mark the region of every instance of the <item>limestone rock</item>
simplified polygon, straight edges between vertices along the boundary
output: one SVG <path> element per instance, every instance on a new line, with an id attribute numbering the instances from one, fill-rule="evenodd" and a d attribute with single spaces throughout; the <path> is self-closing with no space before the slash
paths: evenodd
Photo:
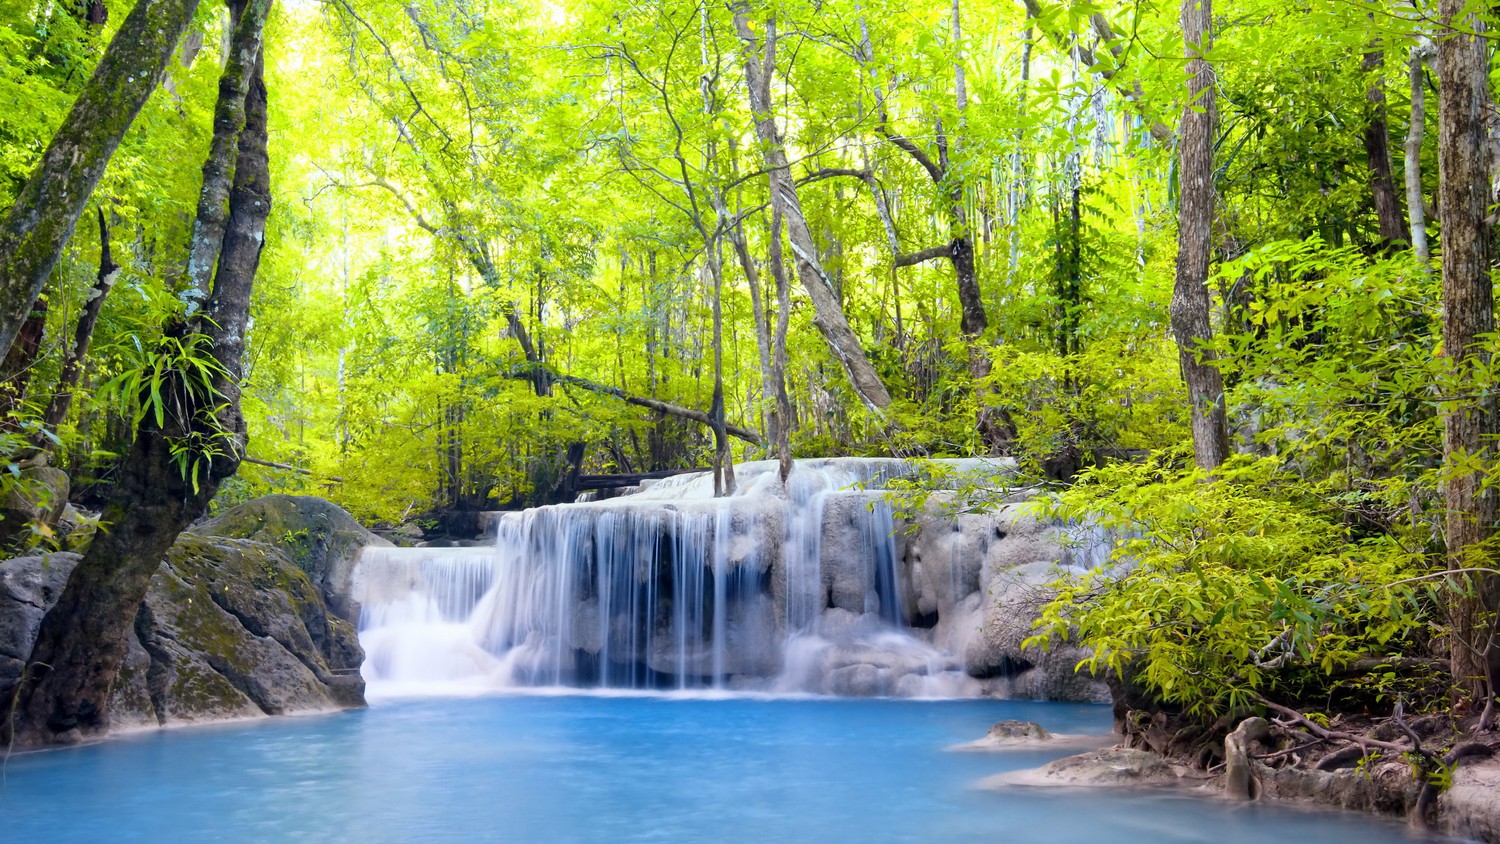
<path id="1" fill-rule="evenodd" d="M 981 781 L 983 787 L 1000 787 L 1014 785 L 1042 785 L 1088 787 L 1118 787 L 1196 785 L 1201 783 L 1203 778 L 1188 769 L 1171 764 L 1161 756 L 1142 750 L 1113 746 L 1058 759 L 1034 770 L 1010 772 Z"/>
<path id="2" fill-rule="evenodd" d="M 328 610 L 322 591 L 282 547 L 303 555 L 303 565 L 335 576 L 351 536 L 365 541 L 330 513 L 338 508 L 301 502 L 290 512 L 313 513 L 306 530 L 286 521 L 280 532 L 260 535 L 284 541 L 275 545 L 248 539 L 225 539 L 200 530 L 182 534 L 153 578 L 127 642 L 127 654 L 111 699 L 111 725 L 123 729 L 363 705 L 363 682 L 357 672 L 364 657 L 353 625 Z M 0 687 L 16 679 L 29 654 L 43 615 L 55 603 L 80 555 L 61 552 L 0 561 Z M 245 525 L 230 519 L 226 531 Z"/>
<path id="3" fill-rule="evenodd" d="M 50 527 L 56 527 L 68 502 L 70 479 L 66 473 L 54 467 L 40 466 L 22 470 L 17 482 L 0 501 L 0 536 L 7 540 L 19 534 L 29 522 L 38 522 Z"/>
<path id="4" fill-rule="evenodd" d="M 28 556 L 0 561 L 0 688 L 7 687 L 18 678 L 30 652 L 44 614 L 58 599 L 69 574 L 80 557 L 68 552 Z"/>
<path id="5" fill-rule="evenodd" d="M 1437 805 L 1440 829 L 1447 834 L 1489 842 L 1500 842 L 1500 758 L 1485 761 L 1460 763 L 1454 774 L 1452 785 L 1438 796 Z"/>
<path id="6" fill-rule="evenodd" d="M 1415 803 L 1421 785 L 1412 778 L 1410 765 L 1405 760 L 1384 760 L 1356 769 L 1321 771 L 1290 767 L 1275 769 L 1251 759 L 1250 766 L 1256 780 L 1260 785 L 1260 796 L 1264 798 L 1303 801 L 1374 813 L 1405 815 Z"/>
<path id="7" fill-rule="evenodd" d="M 364 546 L 391 547 L 391 543 L 364 529 L 347 512 L 328 501 L 310 496 L 294 496 L 275 494 L 261 497 L 231 508 L 209 520 L 192 527 L 189 531 L 197 536 L 252 540 L 278 547 L 308 575 L 321 592 L 325 603 L 335 614 L 351 624 L 358 624 L 359 608 L 350 597 L 352 573 L 360 551 Z"/>
<path id="8" fill-rule="evenodd" d="M 996 723 L 989 728 L 988 738 L 1007 741 L 1045 741 L 1053 738 L 1052 734 L 1038 723 L 1015 720 L 1005 720 Z"/>

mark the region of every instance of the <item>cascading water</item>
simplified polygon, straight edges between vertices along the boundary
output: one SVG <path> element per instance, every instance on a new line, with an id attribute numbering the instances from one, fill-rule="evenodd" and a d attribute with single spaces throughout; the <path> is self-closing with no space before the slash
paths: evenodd
<path id="1" fill-rule="evenodd" d="M 722 690 L 905 696 L 970 696 L 982 691 L 957 648 L 968 639 L 951 633 L 977 621 L 980 560 L 949 552 L 942 580 L 953 583 L 940 598 L 922 598 L 920 551 L 901 546 L 898 520 L 876 487 L 905 468 L 899 461 L 800 461 L 783 489 L 771 464 L 744 464 L 738 471 L 742 484 L 738 495 L 714 499 L 705 476 L 679 477 L 618 498 L 504 514 L 498 520 L 493 548 L 366 549 L 355 576 L 367 681 L 372 695 L 525 687 L 568 687 L 651 690 Z M 947 641 L 938 641 L 932 620 L 949 615 Z M 906 605 L 934 600 L 942 605 L 928 610 Z"/>

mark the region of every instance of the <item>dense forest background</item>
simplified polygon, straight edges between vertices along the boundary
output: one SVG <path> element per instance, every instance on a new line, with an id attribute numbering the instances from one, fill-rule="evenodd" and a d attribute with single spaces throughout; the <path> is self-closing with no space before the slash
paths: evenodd
<path id="1" fill-rule="evenodd" d="M 1377 674 L 1371 694 L 1479 707 L 1500 665 L 1494 633 L 1494 333 L 1489 214 L 1500 179 L 1500 132 L 1485 11 L 1453 2 L 1141 3 L 937 2 L 477 2 L 470 0 L 186 4 L 187 35 L 115 152 L 38 300 L 2 296 L 17 338 L 0 371 L 10 478 L 47 460 L 71 474 L 77 501 L 106 500 L 139 433 L 173 419 L 171 388 L 221 421 L 174 434 L 161 446 L 197 496 L 199 464 L 219 466 L 246 432 L 245 466 L 203 475 L 222 504 L 273 491 L 321 493 L 370 522 L 559 500 L 577 472 L 636 472 L 713 465 L 721 492 L 733 489 L 733 460 L 814 455 L 1014 456 L 1027 479 L 1080 482 L 1052 502 L 1059 518 L 1119 527 L 1137 574 L 1076 582 L 1042 634 L 1082 635 L 1102 666 L 1138 656 L 1158 694 L 1211 710 L 1240 708 L 1277 682 L 1285 695 L 1372 658 L 1404 668 Z M 0 200 L 27 209 L 29 180 L 129 11 L 100 0 L 70 4 L 0 1 Z M 269 151 L 269 207 L 249 323 L 211 339 L 245 349 L 206 369 L 184 324 L 205 300 L 199 244 L 226 133 L 264 118 L 268 147 L 238 151 L 242 162 Z M 212 383 L 242 383 L 236 419 L 210 400 Z M 1432 670 L 1450 658 L 1454 688 Z"/>

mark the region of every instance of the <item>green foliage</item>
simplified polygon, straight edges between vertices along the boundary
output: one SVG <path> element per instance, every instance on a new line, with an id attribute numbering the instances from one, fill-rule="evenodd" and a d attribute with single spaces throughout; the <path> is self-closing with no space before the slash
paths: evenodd
<path id="1" fill-rule="evenodd" d="M 172 463 L 197 492 L 201 478 L 206 478 L 214 460 L 229 455 L 237 448 L 236 435 L 223 427 L 222 414 L 229 405 L 220 387 L 230 375 L 212 354 L 210 336 L 196 332 L 182 334 L 170 332 L 159 337 L 155 347 L 139 347 L 136 362 L 100 388 L 103 394 L 119 402 L 134 429 L 148 421 L 165 434 Z"/>
<path id="2" fill-rule="evenodd" d="M 1257 696 L 1272 698 L 1313 685 L 1331 686 L 1339 672 L 1359 658 L 1397 655 L 1419 646 L 1434 620 L 1432 595 L 1418 583 L 1427 559 L 1389 535 L 1360 537 L 1348 521 L 1349 512 L 1319 495 L 1276 458 L 1235 457 L 1212 475 L 1175 467 L 1182 456 L 1165 451 L 1146 464 L 1112 466 L 1088 472 L 1080 483 L 1046 502 L 1048 515 L 1109 529 L 1117 537 L 1108 566 L 1064 578 L 1057 600 L 1045 608 L 1033 645 L 1072 637 L 1093 651 L 1080 668 L 1131 673 L 1167 701 L 1208 716 L 1249 709 Z"/>

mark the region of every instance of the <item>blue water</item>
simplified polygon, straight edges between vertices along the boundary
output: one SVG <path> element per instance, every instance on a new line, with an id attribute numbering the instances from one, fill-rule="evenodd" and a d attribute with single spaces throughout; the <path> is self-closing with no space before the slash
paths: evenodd
<path id="1" fill-rule="evenodd" d="M 519 696 L 390 702 L 357 712 L 141 734 L 90 747 L 10 758 L 0 799 L 0 842 L 409 842 L 436 841 L 554 842 L 1039 842 L 1409 842 L 1401 825 L 1345 814 L 1250 806 L 1159 793 L 974 789 L 974 782 L 1001 771 L 1037 766 L 1061 752 L 958 753 L 944 748 L 982 736 L 990 723 L 1007 717 L 1035 720 L 1060 733 L 1100 732 L 1108 727 L 1108 709 L 1098 706 L 985 701 L 917 702 L 874 700 L 721 700 L 570 696 Z"/>

